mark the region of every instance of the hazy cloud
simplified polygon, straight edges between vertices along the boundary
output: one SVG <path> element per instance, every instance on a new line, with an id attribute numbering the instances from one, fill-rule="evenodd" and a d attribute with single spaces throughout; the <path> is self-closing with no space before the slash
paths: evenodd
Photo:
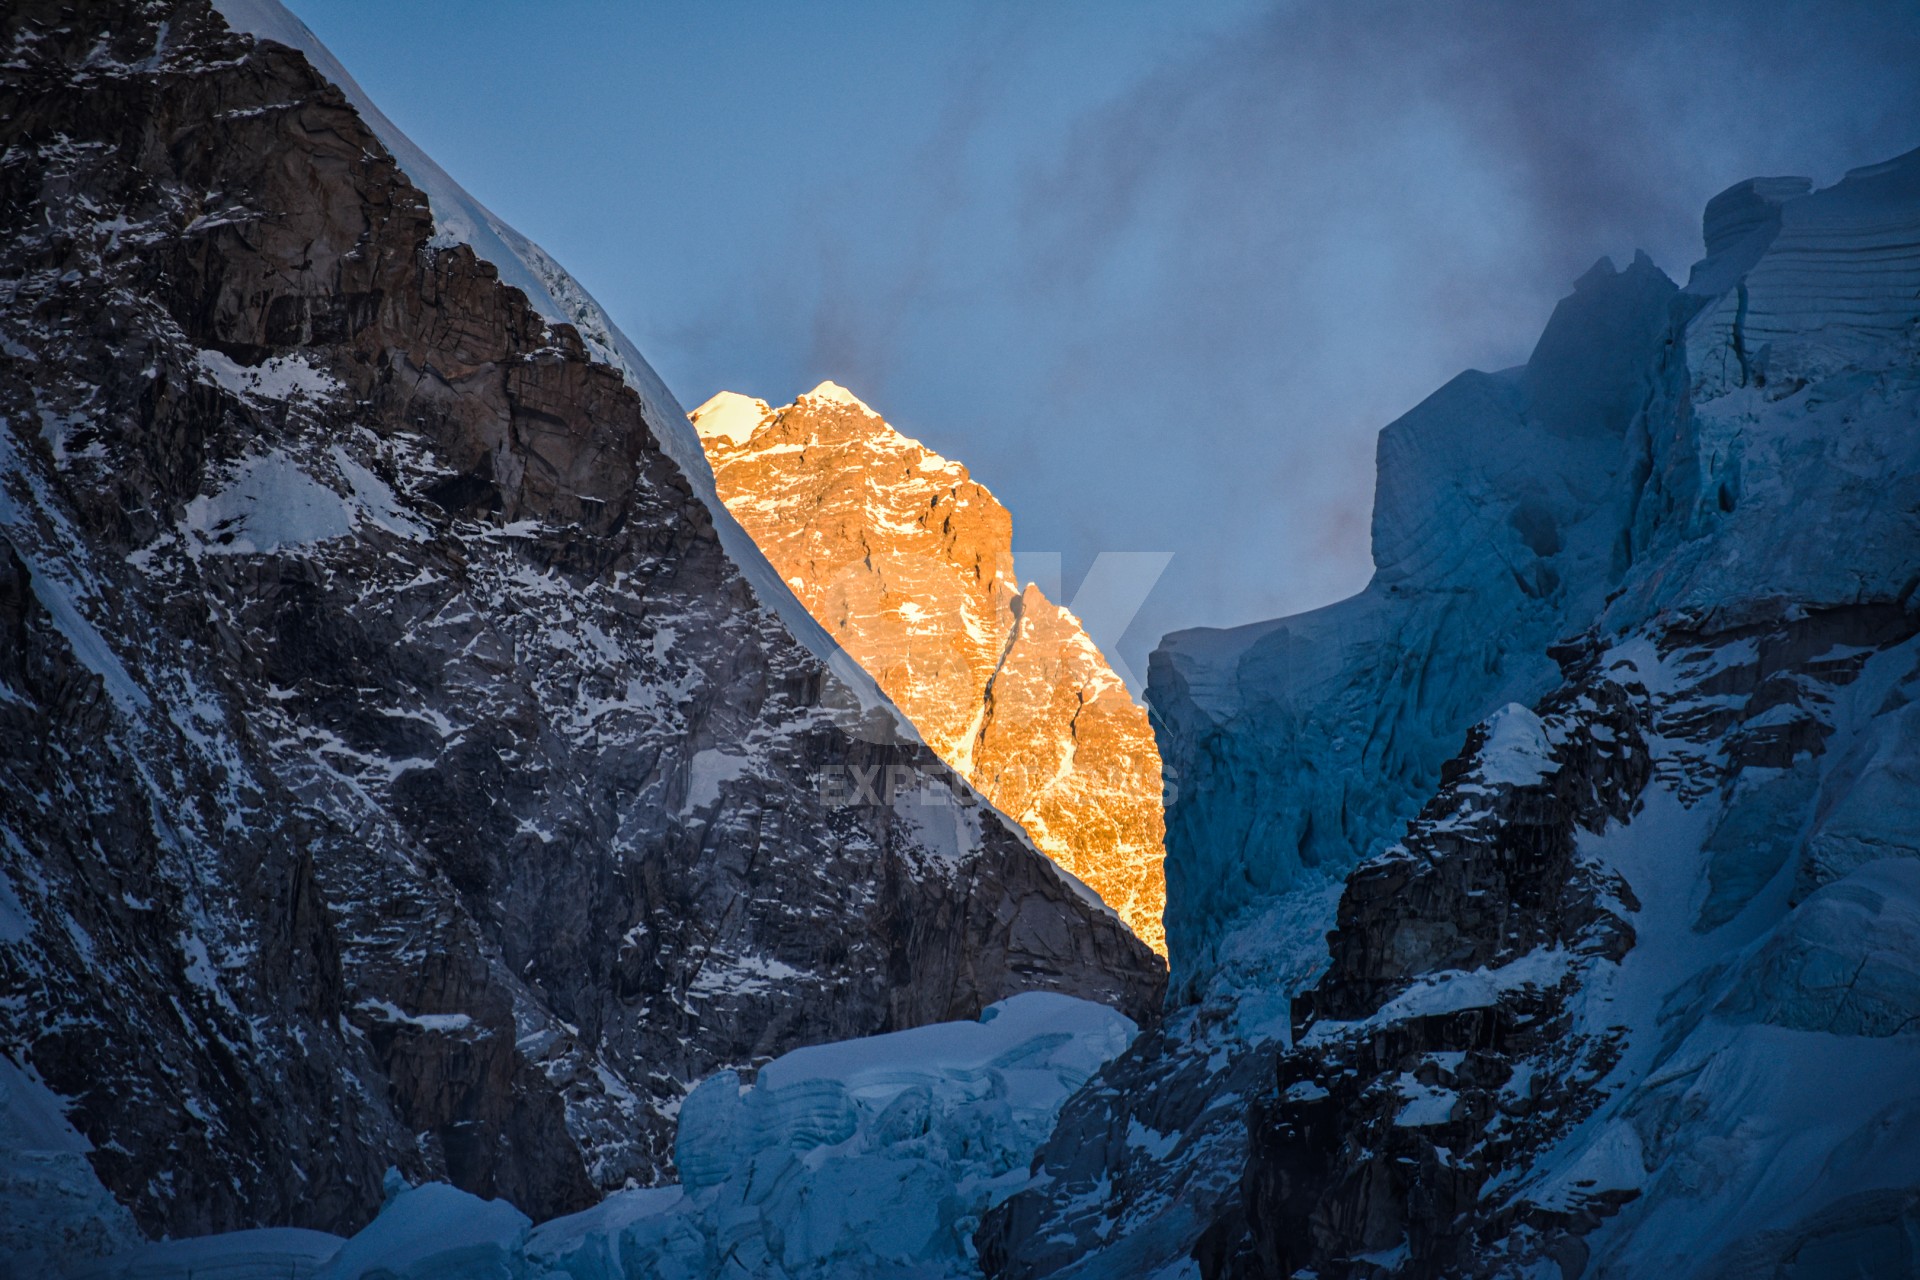
<path id="1" fill-rule="evenodd" d="M 1763 172 L 1807 172 L 1819 182 L 1920 144 L 1920 9 L 1909 4 L 1427 3 L 1417 0 L 1276 5 L 1192 55 L 1164 65 L 1080 120 L 1018 191 L 1019 246 L 1007 280 L 1056 337 L 1054 366 L 1034 384 L 1064 394 L 1045 414 L 1056 423 L 1091 386 L 1106 389 L 1105 420 L 1067 433 L 1128 442 L 1143 461 L 1106 468 L 1121 491 L 1169 500 L 1185 510 L 1155 527 L 1181 555 L 1129 643 L 1143 649 L 1157 626 L 1252 619 L 1265 606 L 1301 609 L 1363 582 L 1371 439 L 1383 423 L 1465 365 L 1496 367 L 1523 359 L 1554 301 L 1596 257 L 1644 248 L 1680 278 L 1696 254 L 1703 202 L 1731 182 Z M 1138 515 L 1103 528 L 1107 540 L 1141 533 Z M 1184 473 L 1204 476 L 1181 494 Z"/>

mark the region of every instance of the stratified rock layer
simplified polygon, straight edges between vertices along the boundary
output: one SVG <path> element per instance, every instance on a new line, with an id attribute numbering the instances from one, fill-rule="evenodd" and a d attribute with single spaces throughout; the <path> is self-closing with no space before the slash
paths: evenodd
<path id="1" fill-rule="evenodd" d="M 1099 893 L 1148 945 L 1164 952 L 1160 757 L 1144 710 L 1136 705 L 1074 616 L 1013 576 L 1010 514 L 965 469 L 899 433 L 843 388 L 827 383 L 781 409 L 731 392 L 717 395 L 692 414 L 713 467 L 719 495 L 812 613 L 884 689 L 938 754 L 1027 830 L 1037 847 Z"/>
<path id="2" fill-rule="evenodd" d="M 920 746 L 895 735 L 891 708 L 862 704 L 748 587 L 626 380 L 434 224 L 426 201 L 335 87 L 291 49 L 234 35 L 204 2 L 11 5 L 0 21 L 0 659 L 0 1049 L 67 1100 L 96 1172 L 147 1228 L 181 1234 L 271 1222 L 351 1229 L 376 1211 L 389 1164 L 550 1215 L 669 1172 L 673 1112 L 691 1082 L 804 1045 L 962 1017 L 1028 988 L 1090 995 L 1145 1019 L 1158 1004 L 1163 967 Z M 889 801 L 845 802 L 848 775 L 891 779 Z"/>

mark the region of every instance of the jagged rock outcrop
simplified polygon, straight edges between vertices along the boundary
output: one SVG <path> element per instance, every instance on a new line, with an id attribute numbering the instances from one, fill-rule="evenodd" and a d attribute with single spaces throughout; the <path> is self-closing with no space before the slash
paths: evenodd
<path id="1" fill-rule="evenodd" d="M 1178 800 L 1168 812 L 1169 929 L 1176 1008 L 1071 1102 L 1036 1165 L 1044 1177 L 987 1218 L 979 1238 L 990 1275 L 1089 1277 L 1195 1266 L 1203 1276 L 1790 1275 L 1910 1271 L 1920 1129 L 1920 992 L 1917 696 L 1920 687 L 1920 152 L 1811 193 L 1804 179 L 1744 182 L 1708 207 L 1707 256 L 1678 291 L 1648 262 L 1583 278 L 1522 370 L 1464 375 L 1381 435 L 1374 580 L 1363 595 L 1298 619 L 1169 637 L 1155 655 L 1149 697 Z"/>
<path id="2" fill-rule="evenodd" d="M 66 1100 L 96 1173 L 150 1231 L 191 1233 L 267 1222 L 351 1229 L 377 1209 L 388 1164 L 551 1215 L 668 1171 L 673 1113 L 691 1081 L 803 1045 L 962 1016 L 1029 988 L 1086 994 L 1146 1018 L 1160 997 L 1160 963 L 872 702 L 829 671 L 742 574 L 630 382 L 451 235 L 341 92 L 292 49 L 234 34 L 203 0 L 27 3 L 0 16 L 0 632 L 0 1050 Z M 847 777 L 889 777 L 888 802 L 849 801 Z"/>
<path id="3" fill-rule="evenodd" d="M 1487 1183 L 1572 1130 L 1601 1100 L 1582 1084 L 1606 1075 L 1621 1055 L 1621 1028 L 1576 1027 L 1574 996 L 1604 961 L 1617 965 L 1636 940 L 1628 918 L 1641 906 L 1619 872 L 1580 850 L 1580 841 L 1630 817 L 1652 772 L 1646 744 L 1647 691 L 1586 656 L 1581 677 L 1536 713 L 1514 703 L 1470 734 L 1467 751 L 1447 767 L 1448 782 L 1411 825 L 1403 842 L 1355 870 L 1341 899 L 1327 973 L 1297 1001 L 1293 1050 L 1279 1060 L 1277 1094 L 1263 1090 L 1251 1120 L 1256 1150 L 1245 1186 L 1256 1273 L 1286 1276 L 1300 1269 L 1395 1269 L 1396 1255 L 1443 1273 L 1474 1268 L 1499 1230 L 1542 1230 L 1552 1215 L 1516 1212 Z M 1607 1212 L 1610 1191 L 1596 1194 L 1592 1211 Z"/>
<path id="4" fill-rule="evenodd" d="M 1265 1088 L 1291 1027 L 1290 999 L 1321 970 L 1341 884 L 1358 857 L 1383 850 L 1430 797 L 1467 726 L 1508 700 L 1531 703 L 1550 689 L 1559 670 L 1546 648 L 1601 606 L 1616 525 L 1608 487 L 1626 466 L 1621 446 L 1661 341 L 1673 284 L 1644 256 L 1622 271 L 1600 262 L 1559 305 L 1527 365 L 1493 374 L 1466 372 L 1382 432 L 1373 537 L 1377 575 L 1364 593 L 1311 614 L 1229 630 L 1171 634 L 1152 657 L 1149 695 L 1176 800 L 1168 809 L 1168 925 L 1175 989 L 1171 1010 L 1069 1107 L 1040 1160 L 1051 1181 L 1014 1197 L 986 1223 L 981 1252 L 1009 1276 L 1100 1276 L 1117 1269 L 1147 1273 L 1187 1256 L 1214 1221 L 1235 1223 L 1247 1142 L 1246 1099 Z"/>
<path id="5" fill-rule="evenodd" d="M 1912 1181 L 1920 1166 L 1872 1150 L 1906 1141 L 1920 1121 L 1920 1004 L 1920 843 L 1897 821 L 1887 834 L 1904 843 L 1845 870 L 1786 869 L 1829 737 L 1884 712 L 1886 684 L 1920 690 L 1920 617 L 1896 607 L 1850 604 L 1708 636 L 1684 630 L 1564 653 L 1569 680 L 1533 713 L 1513 705 L 1473 732 L 1447 783 L 1394 849 L 1356 869 L 1343 895 L 1327 973 L 1297 1001 L 1294 1046 L 1278 1063 L 1277 1089 L 1255 1105 L 1244 1222 L 1221 1225 L 1222 1240 L 1250 1231 L 1250 1246 L 1208 1258 L 1210 1275 L 1521 1276 L 1548 1262 L 1565 1275 L 1715 1274 L 1735 1256 L 1758 1259 L 1781 1214 L 1825 1219 L 1831 1256 L 1877 1266 L 1876 1220 L 1829 1206 Z M 1828 798 L 1849 797 L 1860 781 L 1843 766 L 1828 775 Z M 1774 1275 L 1786 1246 L 1751 1272 Z M 1810 1123 L 1829 1132 L 1812 1140 L 1789 1130 Z M 1755 1069 L 1771 1077 L 1764 1091 L 1746 1087 Z"/>
<path id="6" fill-rule="evenodd" d="M 1028 832 L 1039 849 L 1095 890 L 1149 945 L 1164 952 L 1160 757 L 1146 718 L 1072 614 L 1014 576 L 1010 515 L 965 469 L 902 435 L 845 389 L 829 382 L 783 407 L 723 391 L 691 415 L 709 455 L 720 496 L 819 622 L 877 681 L 936 753 Z"/>

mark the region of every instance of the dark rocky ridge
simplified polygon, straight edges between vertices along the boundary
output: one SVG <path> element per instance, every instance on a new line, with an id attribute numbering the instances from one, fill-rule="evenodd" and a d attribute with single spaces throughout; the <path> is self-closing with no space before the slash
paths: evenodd
<path id="1" fill-rule="evenodd" d="M 1296 1001 L 1295 1049 L 1278 1061 L 1277 1090 L 1256 1099 L 1252 1124 L 1254 1153 L 1245 1180 L 1246 1219 L 1219 1222 L 1200 1252 L 1205 1272 L 1288 1276 L 1305 1267 L 1336 1275 L 1357 1256 L 1391 1251 L 1403 1242 L 1420 1274 L 1454 1274 L 1472 1267 L 1514 1215 L 1498 1201 L 1482 1208 L 1479 1196 L 1488 1179 L 1570 1131 L 1600 1100 L 1577 1083 L 1602 1078 L 1618 1056 L 1616 1035 L 1577 1033 L 1567 1003 L 1595 962 L 1618 962 L 1635 941 L 1627 916 L 1640 906 L 1620 875 L 1577 853 L 1577 836 L 1629 818 L 1652 771 L 1643 731 L 1651 709 L 1645 688 L 1601 669 L 1589 651 L 1577 676 L 1541 708 L 1540 721 L 1553 747 L 1551 772 L 1531 785 L 1489 783 L 1479 768 L 1487 733 L 1476 726 L 1463 753 L 1445 768 L 1447 781 L 1394 849 L 1356 869 L 1341 900 L 1328 972 Z M 1500 970 L 1541 954 L 1560 957 L 1534 980 L 1499 985 L 1495 999 L 1407 1001 L 1395 1017 L 1393 1001 L 1429 976 Z M 1426 1088 L 1447 1113 L 1419 1126 L 1400 1119 Z M 1225 1247 L 1251 1229 L 1251 1258 Z"/>
<path id="2" fill-rule="evenodd" d="M 15 4 L 0 21 L 0 343 L 0 632 L 0 886 L 0 1047 L 68 1097 L 101 1177 L 149 1229 L 188 1234 L 271 1222 L 349 1230 L 377 1209 L 384 1166 L 509 1199 L 540 1218 L 667 1172 L 671 1115 L 687 1081 L 801 1045 L 962 1016 L 1019 989 L 1065 989 L 1150 1017 L 1165 978 L 1158 960 L 983 807 L 911 801 L 953 793 L 948 771 L 881 712 L 850 714 L 833 677 L 763 609 L 717 544 L 707 511 L 659 449 L 635 395 L 564 326 L 550 326 L 464 246 L 438 247 L 426 203 L 342 98 L 297 52 L 233 36 L 201 0 L 74 4 Z M 837 805 L 820 783 L 847 770 L 893 782 L 897 803 Z"/>
<path id="3" fill-rule="evenodd" d="M 1656 1073 L 1646 1085 L 1614 1073 L 1635 1015 L 1630 1005 L 1608 1011 L 1619 966 L 1633 948 L 1642 904 L 1622 874 L 1578 841 L 1631 827 L 1656 784 L 1688 810 L 1726 803 L 1708 838 L 1706 888 L 1691 927 L 1705 935 L 1734 917 L 1788 864 L 1793 848 L 1766 849 L 1770 817 L 1807 799 L 1795 780 L 1823 767 L 1835 707 L 1878 653 L 1915 678 L 1910 650 L 1920 616 L 1891 602 L 1794 613 L 1726 629 L 1669 628 L 1657 652 L 1679 681 L 1650 692 L 1635 664 L 1590 638 L 1561 652 L 1569 680 L 1540 706 L 1555 769 L 1536 785 L 1488 784 L 1478 769 L 1486 735 L 1477 726 L 1440 791 L 1392 851 L 1357 868 L 1345 887 L 1327 973 L 1296 1000 L 1295 1048 L 1279 1057 L 1274 1088 L 1255 1101 L 1243 1213 L 1219 1219 L 1197 1253 L 1206 1276 L 1514 1276 L 1549 1262 L 1567 1277 L 1587 1275 L 1594 1253 L 1586 1238 L 1641 1193 L 1600 1186 L 1546 1206 L 1525 1176 L 1604 1104 L 1618 1100 L 1645 1113 L 1686 1104 L 1666 1096 L 1685 1072 Z M 1828 946 L 1794 917 L 1752 957 L 1702 973 L 1664 1003 L 1657 1062 L 1670 1060 L 1687 1033 L 1707 1019 L 1788 1026 L 1862 1037 L 1898 1036 L 1915 1022 L 1894 977 L 1865 975 L 1870 962 L 1848 959 L 1849 982 L 1821 972 Z M 1738 1255 L 1766 1274 L 1810 1237 L 1824 1237 L 1842 1258 L 1871 1256 L 1871 1230 L 1914 1221 L 1909 1195 L 1892 1193 L 1822 1207 L 1807 1224 L 1746 1242 Z M 1552 951 L 1563 961 L 1529 981 L 1496 982 L 1494 996 L 1431 1012 L 1406 994 L 1476 970 L 1493 974 Z M 1790 900 L 1801 905 L 1843 872 L 1812 857 L 1797 870 Z M 1411 1124 L 1404 1109 L 1425 1090 L 1451 1106 Z"/>

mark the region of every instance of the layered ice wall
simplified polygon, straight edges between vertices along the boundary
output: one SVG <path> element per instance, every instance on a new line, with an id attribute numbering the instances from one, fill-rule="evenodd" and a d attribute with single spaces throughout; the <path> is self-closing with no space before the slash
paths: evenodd
<path id="1" fill-rule="evenodd" d="M 1616 543 L 1615 482 L 1625 464 L 1623 443 L 1637 404 L 1644 399 L 1675 286 L 1643 255 L 1622 271 L 1600 261 L 1558 307 L 1527 365 L 1497 373 L 1466 372 L 1381 433 L 1372 535 L 1376 575 L 1362 594 L 1311 614 L 1233 629 L 1168 635 L 1152 659 L 1149 696 L 1178 798 L 1168 812 L 1168 935 L 1176 987 L 1191 998 L 1211 979 L 1236 919 L 1273 895 L 1346 869 L 1388 842 L 1438 780 L 1439 765 L 1456 751 L 1465 726 L 1505 702 L 1537 698 L 1558 673 L 1544 651 L 1554 638 L 1599 606 Z"/>
<path id="2" fill-rule="evenodd" d="M 1768 1274 L 1794 1256 L 1865 1268 L 1913 1266 L 1917 1174 L 1904 1157 L 1920 1107 L 1912 920 L 1920 786 L 1920 610 L 1920 151 L 1814 191 L 1799 178 L 1742 182 L 1708 206 L 1705 257 L 1680 290 L 1644 260 L 1584 277 L 1522 369 L 1463 375 L 1381 434 L 1374 578 L 1361 596 L 1304 616 L 1227 631 L 1176 633 L 1155 654 L 1149 700 L 1179 798 L 1168 814 L 1169 935 L 1176 1007 L 1068 1105 L 1038 1161 L 1039 1182 L 990 1215 L 981 1239 L 990 1274 L 1008 1276 L 1315 1274 Z"/>
<path id="3" fill-rule="evenodd" d="M 1634 477 L 1624 546 L 1634 565 L 1605 621 L 1620 630 L 1668 613 L 1723 625 L 1791 601 L 1804 608 L 1872 600 L 1909 601 L 1919 566 L 1908 522 L 1920 488 L 1906 379 L 1920 363 L 1920 151 L 1893 160 L 1854 171 L 1832 188 L 1783 200 L 1787 179 L 1740 184 L 1714 202 L 1774 206 L 1743 232 L 1709 224 L 1709 256 L 1696 265 L 1677 305 L 1673 355 L 1662 363 L 1659 400 L 1630 448 Z"/>

